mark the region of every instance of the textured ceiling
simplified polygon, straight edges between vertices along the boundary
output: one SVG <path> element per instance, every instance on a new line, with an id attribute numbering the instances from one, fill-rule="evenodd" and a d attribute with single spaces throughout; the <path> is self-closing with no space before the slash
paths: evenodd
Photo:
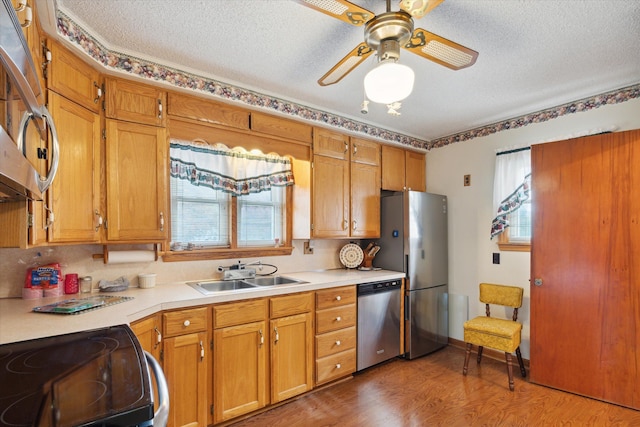
<path id="1" fill-rule="evenodd" d="M 403 103 L 400 116 L 390 116 L 382 105 L 371 105 L 367 116 L 360 113 L 364 76 L 377 62 L 373 55 L 338 83 L 327 87 L 318 86 L 317 80 L 352 49 L 363 40 L 363 28 L 352 26 L 290 0 L 56 0 L 57 8 L 110 50 L 130 55 L 386 129 L 423 140 L 431 140 L 628 86 L 640 83 L 640 0 L 583 1 L 579 0 L 447 0 L 414 24 L 479 52 L 476 65 L 455 72 L 402 49 L 400 61 L 414 69 L 416 76 L 414 91 Z M 354 0 L 351 2 L 377 13 L 385 12 L 385 0 Z M 392 10 L 398 10 L 399 0 L 392 0 Z"/>

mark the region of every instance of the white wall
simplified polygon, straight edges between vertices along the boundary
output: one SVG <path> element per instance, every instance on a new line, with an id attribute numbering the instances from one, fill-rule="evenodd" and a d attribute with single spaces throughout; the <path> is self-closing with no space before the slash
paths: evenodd
<path id="1" fill-rule="evenodd" d="M 482 282 L 509 284 L 524 287 L 525 291 L 525 301 L 518 315 L 524 326 L 521 347 L 523 357 L 529 358 L 529 294 L 530 254 L 526 252 L 500 252 L 497 245 L 490 237 L 490 225 L 494 215 L 492 205 L 492 190 L 496 149 L 566 139 L 580 135 L 589 130 L 607 129 L 614 125 L 618 131 L 640 128 L 640 98 L 615 105 L 610 105 L 586 112 L 576 113 L 543 123 L 534 124 L 484 137 L 431 150 L 427 155 L 427 191 L 447 195 L 449 203 L 449 273 L 450 313 L 449 336 L 455 339 L 463 340 L 462 324 L 465 319 L 484 314 L 484 305 L 478 302 L 478 284 Z M 500 253 L 501 261 L 499 265 L 492 264 L 492 255 L 495 251 Z M 463 177 L 466 173 L 471 175 L 471 186 L 463 187 Z M 464 296 L 468 297 L 468 317 L 465 311 Z"/>

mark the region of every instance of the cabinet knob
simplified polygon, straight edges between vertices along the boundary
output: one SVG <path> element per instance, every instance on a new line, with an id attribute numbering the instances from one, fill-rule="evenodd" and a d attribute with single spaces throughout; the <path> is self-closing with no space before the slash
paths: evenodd
<path id="1" fill-rule="evenodd" d="M 186 327 L 190 326 L 190 322 L 189 320 L 185 320 L 183 323 L 184 326 Z"/>
<path id="2" fill-rule="evenodd" d="M 341 341 L 340 340 L 336 340 L 335 344 L 337 345 L 335 346 L 340 346 L 341 345 Z"/>
<path id="3" fill-rule="evenodd" d="M 341 321 L 341 317 L 339 315 L 337 318 L 336 316 L 336 321 L 339 322 Z"/>
<path id="4" fill-rule="evenodd" d="M 341 368 L 341 364 L 339 363 L 337 364 L 336 365 L 336 369 L 340 369 Z"/>
<path id="5" fill-rule="evenodd" d="M 341 296 L 339 295 L 335 297 L 336 301 L 341 301 Z"/>

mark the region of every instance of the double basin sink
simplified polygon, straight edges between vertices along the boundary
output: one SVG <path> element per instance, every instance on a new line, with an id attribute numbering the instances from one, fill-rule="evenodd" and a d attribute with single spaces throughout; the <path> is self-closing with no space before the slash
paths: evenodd
<path id="1" fill-rule="evenodd" d="M 283 276 L 266 276 L 262 277 L 256 277 L 241 279 L 228 280 L 210 281 L 188 282 L 187 284 L 203 294 L 208 295 L 218 292 L 269 286 L 273 286 L 287 284 L 297 284 L 308 283 L 301 280 L 291 278 Z"/>

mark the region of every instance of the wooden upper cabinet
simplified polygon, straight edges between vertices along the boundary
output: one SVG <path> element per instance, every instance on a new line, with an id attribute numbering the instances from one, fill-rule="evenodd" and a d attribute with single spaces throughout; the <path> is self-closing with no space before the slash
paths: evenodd
<path id="1" fill-rule="evenodd" d="M 168 93 L 168 115 L 228 127 L 245 130 L 249 129 L 249 112 L 245 110 L 226 104 L 216 102 L 197 97 L 174 93 Z"/>
<path id="2" fill-rule="evenodd" d="M 406 187 L 410 190 L 426 192 L 426 163 L 425 154 L 408 150 L 405 153 L 405 179 Z"/>
<path id="3" fill-rule="evenodd" d="M 100 231 L 101 203 L 101 170 L 102 148 L 100 134 L 100 120 L 99 115 L 53 92 L 49 92 L 49 109 L 56 124 L 60 151 L 59 166 L 57 174 L 48 192 L 49 206 L 55 219 L 48 228 L 50 242 L 99 242 L 101 238 Z"/>
<path id="4" fill-rule="evenodd" d="M 121 79 L 111 78 L 107 78 L 105 82 L 106 91 L 105 110 L 106 117 L 125 121 L 162 127 L 166 127 L 166 105 L 167 93 L 159 88 Z"/>
<path id="5" fill-rule="evenodd" d="M 95 69 L 81 60 L 73 53 L 58 43 L 49 41 L 49 47 L 51 54 L 51 61 L 47 69 L 48 76 L 47 81 L 49 89 L 82 106 L 95 113 L 99 113 L 101 105 L 102 86 L 100 73 Z"/>
<path id="6" fill-rule="evenodd" d="M 375 166 L 380 166 L 381 156 L 380 145 L 374 142 L 365 140 L 359 138 L 351 137 L 350 143 L 351 149 L 351 162 L 361 164 L 365 164 Z"/>
<path id="7" fill-rule="evenodd" d="M 399 191 L 411 190 L 418 191 L 426 191 L 426 177 L 425 154 L 392 146 L 382 145 L 382 190 Z"/>
<path id="8" fill-rule="evenodd" d="M 312 208 L 312 236 L 319 238 L 343 238 L 347 237 L 370 238 L 379 237 L 380 229 L 380 144 L 356 138 L 350 138 L 341 134 L 317 128 L 314 134 L 314 144 Z"/>
<path id="9" fill-rule="evenodd" d="M 251 130 L 267 134 L 290 139 L 310 144 L 312 143 L 313 129 L 311 125 L 279 117 L 264 114 L 256 112 L 251 112 Z"/>
<path id="10" fill-rule="evenodd" d="M 319 128 L 314 128 L 313 151 L 314 155 L 320 155 L 342 160 L 349 160 L 349 140 L 348 136 L 335 132 Z"/>
<path id="11" fill-rule="evenodd" d="M 164 128 L 107 119 L 106 123 L 107 217 L 107 240 L 112 241 L 142 240 L 151 241 L 166 239 L 168 228 L 167 202 L 168 196 L 168 145 Z"/>

